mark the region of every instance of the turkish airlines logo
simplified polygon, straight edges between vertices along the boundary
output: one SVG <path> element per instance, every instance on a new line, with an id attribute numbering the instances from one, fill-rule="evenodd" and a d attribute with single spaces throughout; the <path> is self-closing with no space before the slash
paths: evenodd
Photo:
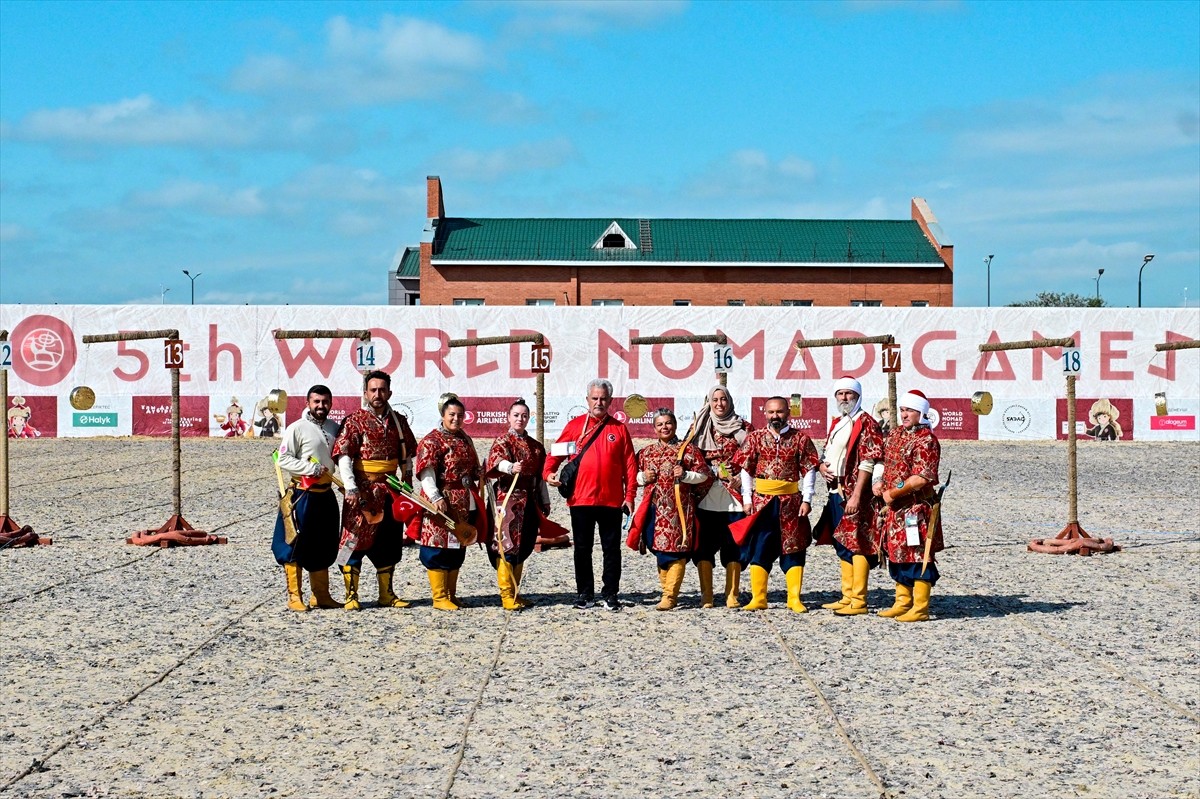
<path id="1" fill-rule="evenodd" d="M 22 379 L 30 384 L 38 386 L 49 386 L 59 383 L 69 375 L 77 361 L 77 350 L 73 332 L 67 324 L 58 318 L 46 315 L 32 315 L 22 320 L 15 326 L 12 334 L 13 350 L 13 370 Z"/>

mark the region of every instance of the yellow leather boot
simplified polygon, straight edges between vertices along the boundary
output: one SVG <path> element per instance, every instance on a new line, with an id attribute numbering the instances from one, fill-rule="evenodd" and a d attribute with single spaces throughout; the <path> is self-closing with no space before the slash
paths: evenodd
<path id="1" fill-rule="evenodd" d="M 515 600 L 515 581 L 511 566 L 503 557 L 498 557 L 497 562 L 497 581 L 502 605 L 505 610 L 514 611 L 520 609 Z"/>
<path id="2" fill-rule="evenodd" d="M 849 605 L 851 601 L 850 595 L 851 591 L 853 569 L 852 564 L 839 558 L 841 577 L 841 590 L 842 594 L 839 600 L 829 603 L 823 604 L 822 608 L 836 611 Z"/>
<path id="3" fill-rule="evenodd" d="M 740 590 L 741 566 L 740 562 L 734 562 L 727 565 L 725 569 L 726 584 L 725 585 L 726 607 L 731 608 L 736 608 L 740 607 Z"/>
<path id="4" fill-rule="evenodd" d="M 456 609 L 461 609 L 463 604 L 459 599 L 457 593 L 457 589 L 459 573 L 460 569 L 455 569 L 447 572 L 447 583 L 446 585 L 449 599 L 456 607 Z"/>
<path id="5" fill-rule="evenodd" d="M 743 610 L 751 611 L 756 610 L 765 610 L 768 606 L 767 594 L 769 579 L 769 574 L 768 570 L 760 566 L 752 564 L 749 568 L 752 598 L 750 602 L 742 606 Z"/>
<path id="6" fill-rule="evenodd" d="M 867 558 L 861 555 L 853 555 L 852 570 L 852 578 L 849 604 L 842 608 L 835 610 L 835 614 L 843 616 L 860 615 L 868 613 L 866 602 L 867 592 L 867 586 L 870 570 Z"/>
<path id="7" fill-rule="evenodd" d="M 377 603 L 379 607 L 400 608 L 408 607 L 410 603 L 399 598 L 392 592 L 392 584 L 395 566 L 377 568 L 377 576 L 379 597 Z"/>
<path id="8" fill-rule="evenodd" d="M 713 572 L 714 564 L 709 561 L 700 561 L 697 565 L 698 576 L 701 596 L 701 606 L 704 608 L 712 608 L 714 604 L 713 585 Z"/>
<path id="9" fill-rule="evenodd" d="M 461 608 L 451 601 L 448 589 L 448 576 L 450 572 L 443 570 L 435 570 L 431 569 L 427 571 L 431 588 L 432 604 L 435 609 L 447 611 L 456 611 Z"/>
<path id="10" fill-rule="evenodd" d="M 329 592 L 329 577 L 327 569 L 309 572 L 310 587 L 312 595 L 307 603 L 310 608 L 319 608 L 323 609 L 340 608 L 344 606 L 332 598 Z"/>
<path id="11" fill-rule="evenodd" d="M 927 621 L 929 617 L 928 611 L 931 586 L 930 582 L 921 580 L 915 580 L 913 590 L 913 606 L 909 611 L 894 618 L 899 622 L 912 622 Z"/>
<path id="12" fill-rule="evenodd" d="M 676 606 L 685 571 L 685 561 L 681 559 L 672 562 L 668 568 L 660 571 L 660 579 L 662 583 L 663 595 L 656 609 L 660 611 L 673 610 Z"/>
<path id="13" fill-rule="evenodd" d="M 807 612 L 806 606 L 801 602 L 800 598 L 802 586 L 802 580 L 804 567 L 800 566 L 795 566 L 786 571 L 787 594 L 788 598 L 787 605 L 789 609 L 796 613 L 803 613 Z"/>
<path id="14" fill-rule="evenodd" d="M 295 563 L 285 563 L 284 567 L 288 594 L 288 609 L 295 612 L 304 612 L 308 610 L 302 598 L 302 578 L 299 566 Z"/>
<path id="15" fill-rule="evenodd" d="M 345 586 L 345 600 L 343 607 L 348 610 L 360 610 L 361 606 L 358 595 L 360 568 L 347 565 L 342 565 L 341 570 Z"/>
<path id="16" fill-rule="evenodd" d="M 513 578 L 514 596 L 514 601 L 519 609 L 524 609 L 530 606 L 530 603 L 521 597 L 520 592 L 524 563 L 511 565 Z"/>
<path id="17" fill-rule="evenodd" d="M 885 610 L 879 611 L 877 615 L 887 618 L 897 617 L 907 612 L 912 608 L 913 602 L 913 596 L 912 589 L 907 586 L 897 583 L 895 587 L 895 601 L 892 607 Z"/>

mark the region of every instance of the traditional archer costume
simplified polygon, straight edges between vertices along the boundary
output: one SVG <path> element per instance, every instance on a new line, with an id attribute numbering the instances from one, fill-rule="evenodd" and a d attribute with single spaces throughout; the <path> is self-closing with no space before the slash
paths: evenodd
<path id="1" fill-rule="evenodd" d="M 385 416 L 379 417 L 370 409 L 361 409 L 346 415 L 332 451 L 348 496 L 343 503 L 342 544 L 356 539 L 354 552 L 342 569 L 346 590 L 346 608 L 356 610 L 361 607 L 358 598 L 359 575 L 364 554 L 376 568 L 379 589 L 379 605 L 383 607 L 405 607 L 409 604 L 396 597 L 391 588 L 394 570 L 402 555 L 404 526 L 393 514 L 393 495 L 387 485 L 387 477 L 399 473 L 402 480 L 410 471 L 412 454 L 415 449 L 415 439 L 404 417 L 389 408 Z M 351 501 L 349 495 L 356 491 L 356 500 Z"/>
<path id="2" fill-rule="evenodd" d="M 488 555 L 497 572 L 498 588 L 504 608 L 510 610 L 522 609 L 529 604 L 517 595 L 524 563 L 534 550 L 541 522 L 550 512 L 550 499 L 547 485 L 542 477 L 547 453 L 543 445 L 525 432 L 511 429 L 495 440 L 490 449 L 486 464 L 486 477 L 493 482 L 497 515 L 503 509 L 499 527 L 489 542 Z M 514 478 L 513 467 L 519 463 L 520 471 Z"/>
<path id="3" fill-rule="evenodd" d="M 800 514 L 801 504 L 811 503 L 819 459 L 814 444 L 805 433 L 787 425 L 780 434 L 769 428 L 750 432 L 733 460 L 741 469 L 743 503 L 750 515 L 730 528 L 746 543 L 753 599 L 742 609 L 761 610 L 767 608 L 767 590 L 770 569 L 777 558 L 786 576 L 788 592 L 788 607 L 796 612 L 806 612 L 800 597 L 807 548 L 811 540 L 811 529 L 808 519 Z"/>
<path id="4" fill-rule="evenodd" d="M 832 543 L 840 559 L 842 597 L 837 601 L 822 606 L 840 615 L 865 615 L 869 572 L 878 565 L 878 551 L 875 538 L 874 500 L 869 489 L 876 472 L 882 476 L 883 438 L 878 424 L 871 415 L 862 409 L 862 390 L 859 381 L 844 376 L 835 383 L 834 394 L 847 389 L 856 393 L 856 399 L 849 413 L 832 418 L 823 460 L 833 477 L 828 479 L 829 499 L 816 526 L 815 537 L 817 544 Z M 854 514 L 844 512 L 848 504 L 854 508 Z"/>
<path id="5" fill-rule="evenodd" d="M 308 607 L 339 608 L 343 605 L 333 600 L 329 593 L 328 570 L 336 558 L 340 534 L 338 501 L 332 489 L 331 473 L 335 468 L 331 447 L 338 434 L 338 424 L 328 419 L 318 423 L 307 410 L 303 417 L 285 428 L 278 450 L 278 466 L 291 475 L 291 502 L 297 529 L 296 538 L 288 544 L 282 510 L 277 517 L 272 544 L 272 551 L 278 563 L 284 567 L 287 580 L 290 610 L 302 611 Z M 307 607 L 301 599 L 301 568 L 309 572 L 312 597 Z M 323 466 L 326 473 L 317 476 Z"/>
<path id="6" fill-rule="evenodd" d="M 445 498 L 451 518 L 473 524 L 480 530 L 486 530 L 486 513 L 476 487 L 481 477 L 480 464 L 473 440 L 463 432 L 451 432 L 440 426 L 424 437 L 417 448 L 415 470 L 423 492 L 433 503 Z M 465 547 L 438 514 L 424 513 L 420 529 L 420 558 L 428 573 L 434 607 L 441 610 L 461 610 L 456 593 L 459 571 L 465 559 Z"/>
<path id="7" fill-rule="evenodd" d="M 676 606 L 686 562 L 698 543 L 699 527 L 696 511 L 697 500 L 705 494 L 713 481 L 702 453 L 693 445 L 687 444 L 680 453 L 678 445 L 658 441 L 643 448 L 637 455 L 638 472 L 637 483 L 644 487 L 643 496 L 630 528 L 627 544 L 636 550 L 643 546 L 655 554 L 663 595 L 657 609 L 668 610 Z M 673 474 L 674 468 L 678 463 L 684 470 L 677 487 Z M 655 482 L 646 484 L 645 471 L 655 471 Z M 681 506 L 684 516 L 683 521 L 678 514 Z"/>
<path id="8" fill-rule="evenodd" d="M 898 426 L 886 437 L 884 448 L 884 467 L 880 489 L 891 492 L 892 504 L 880 509 L 877 526 L 880 546 L 888 558 L 890 574 L 896 582 L 896 597 L 894 606 L 877 614 L 904 622 L 928 620 L 930 590 L 940 576 L 932 554 L 943 549 L 942 531 L 939 518 L 933 530 L 929 529 L 940 462 L 940 443 L 927 424 L 919 423 L 910 428 Z M 919 392 L 911 391 L 898 399 L 898 407 L 920 411 L 923 423 L 929 410 L 928 400 Z M 933 539 L 928 542 L 929 564 L 923 564 L 929 536 Z M 919 486 L 909 482 L 912 477 L 923 478 Z"/>

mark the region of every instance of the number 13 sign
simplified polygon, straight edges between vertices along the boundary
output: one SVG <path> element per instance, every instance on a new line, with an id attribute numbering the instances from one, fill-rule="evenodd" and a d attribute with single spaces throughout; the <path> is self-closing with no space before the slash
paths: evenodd
<path id="1" fill-rule="evenodd" d="M 179 339 L 168 339 L 164 341 L 164 367 L 168 369 L 182 369 L 184 365 L 184 360 L 183 356 L 184 348 L 184 342 Z"/>

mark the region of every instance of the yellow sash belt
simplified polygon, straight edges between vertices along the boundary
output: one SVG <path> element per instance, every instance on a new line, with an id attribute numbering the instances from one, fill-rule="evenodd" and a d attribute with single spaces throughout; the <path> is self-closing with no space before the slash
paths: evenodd
<path id="1" fill-rule="evenodd" d="M 760 494 L 769 496 L 780 495 L 789 495 L 799 493 L 799 482 L 764 478 L 755 478 L 755 491 Z"/>
<path id="2" fill-rule="evenodd" d="M 387 460 L 370 460 L 364 459 L 355 462 L 354 467 L 356 471 L 361 471 L 367 474 L 387 474 L 394 473 L 399 466 L 399 461 L 395 459 Z"/>

